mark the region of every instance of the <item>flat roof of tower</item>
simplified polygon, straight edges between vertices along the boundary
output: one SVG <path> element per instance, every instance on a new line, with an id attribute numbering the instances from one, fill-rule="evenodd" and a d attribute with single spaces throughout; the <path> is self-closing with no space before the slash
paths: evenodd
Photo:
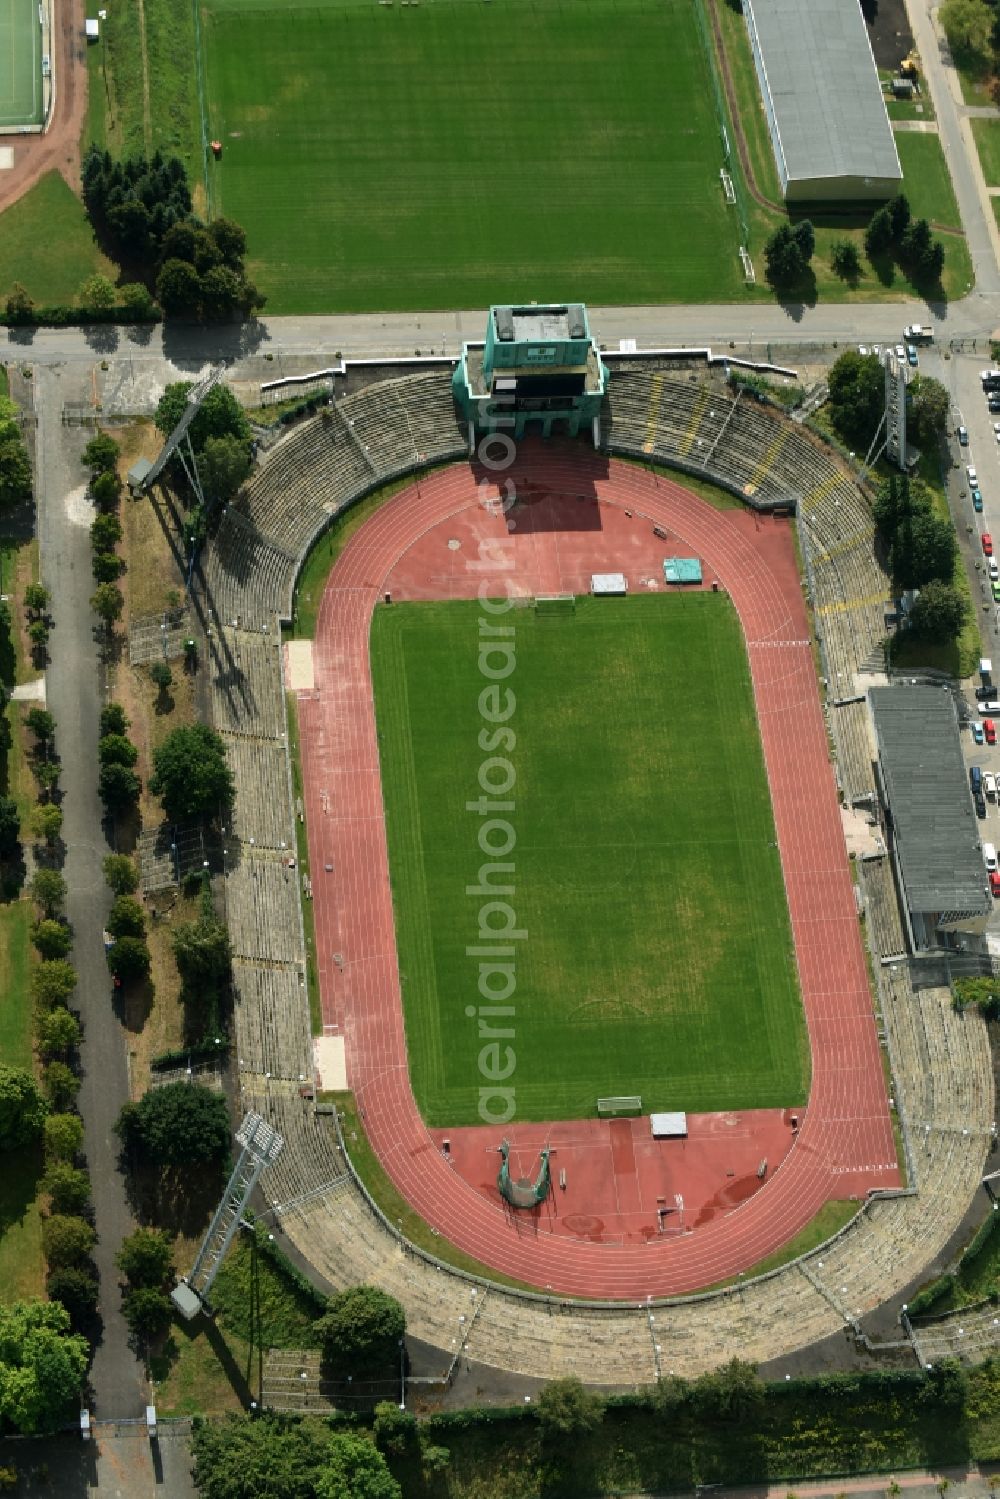
<path id="1" fill-rule="evenodd" d="M 531 304 L 526 306 L 495 306 L 492 310 L 497 340 L 504 342 L 546 342 L 589 337 L 585 308 L 582 304 Z"/>
<path id="2" fill-rule="evenodd" d="M 746 0 L 747 16 L 758 38 L 772 107 L 789 180 L 829 178 L 901 178 L 902 172 L 859 0 Z"/>

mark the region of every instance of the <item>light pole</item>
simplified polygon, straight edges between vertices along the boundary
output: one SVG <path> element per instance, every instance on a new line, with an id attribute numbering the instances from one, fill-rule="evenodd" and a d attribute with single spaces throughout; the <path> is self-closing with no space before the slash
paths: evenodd
<path id="1" fill-rule="evenodd" d="M 399 1341 L 400 1357 L 400 1396 L 399 1409 L 402 1411 L 406 1409 L 405 1402 L 405 1348 L 404 1341 L 401 1337 Z"/>

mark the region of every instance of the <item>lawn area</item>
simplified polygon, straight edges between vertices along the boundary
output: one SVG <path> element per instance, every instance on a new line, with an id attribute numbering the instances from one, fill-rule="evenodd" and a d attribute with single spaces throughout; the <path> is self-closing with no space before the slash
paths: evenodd
<path id="1" fill-rule="evenodd" d="M 348 5 L 328 0 L 294 11 L 253 0 L 208 0 L 202 13 L 210 135 L 224 142 L 224 160 L 210 168 L 212 204 L 247 228 L 252 270 L 274 313 L 484 305 L 526 295 L 572 295 L 594 303 L 722 300 L 743 294 L 735 220 L 719 185 L 720 150 L 708 66 L 689 0 L 578 0 L 569 14 L 559 0 L 511 0 L 499 7 L 448 1 L 410 8 Z M 490 80 L 502 97 L 483 107 Z"/>
<path id="2" fill-rule="evenodd" d="M 83 280 L 98 271 L 116 278 L 116 269 L 97 248 L 83 206 L 57 171 L 51 171 L 3 214 L 0 241 L 0 302 L 6 298 L 16 281 L 20 281 L 37 304 L 73 304 Z"/>
<path id="3" fill-rule="evenodd" d="M 145 0 L 141 10 L 144 28 L 140 24 L 140 6 L 130 5 L 109 7 L 99 47 L 89 49 L 90 80 L 93 89 L 99 51 L 105 101 L 98 117 L 92 100 L 85 139 L 94 139 L 117 155 L 150 154 L 155 148 L 183 159 L 197 201 L 202 191 L 202 160 L 193 4 L 166 0 Z"/>
<path id="4" fill-rule="evenodd" d="M 32 1069 L 32 1010 L 28 992 L 28 954 L 33 911 L 31 901 L 19 900 L 0 906 L 0 995 L 4 996 L 0 1008 L 0 1061 L 8 1065 Z"/>
<path id="5" fill-rule="evenodd" d="M 704 594 L 577 602 L 575 614 L 553 618 L 525 609 L 511 617 L 516 631 L 516 809 L 515 900 L 517 927 L 528 935 L 516 948 L 516 1112 L 522 1120 L 591 1116 L 598 1095 L 642 1094 L 644 1108 L 705 1111 L 795 1104 L 807 1094 L 808 1058 L 784 889 L 743 638 L 735 611 L 723 595 Z M 477 995 L 478 960 L 465 951 L 477 939 L 480 899 L 466 895 L 484 861 L 467 801 L 478 793 L 478 603 L 383 605 L 372 620 L 372 658 L 407 1037 L 414 1093 L 427 1123 L 443 1126 L 477 1122 L 479 1036 L 466 1007 Z M 720 903 L 720 869 L 737 908 Z"/>
<path id="6" fill-rule="evenodd" d="M 1000 186 L 1000 121 L 996 120 L 975 118 L 970 121 L 987 187 Z"/>
<path id="7" fill-rule="evenodd" d="M 961 220 L 953 188 L 941 144 L 937 135 L 912 132 L 896 132 L 895 141 L 904 176 L 903 190 L 907 197 L 914 217 L 926 217 L 934 224 L 956 229 L 961 229 Z"/>

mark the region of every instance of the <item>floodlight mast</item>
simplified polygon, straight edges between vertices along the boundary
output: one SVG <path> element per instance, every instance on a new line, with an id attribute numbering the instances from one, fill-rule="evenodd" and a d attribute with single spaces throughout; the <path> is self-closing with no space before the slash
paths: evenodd
<path id="1" fill-rule="evenodd" d="M 189 428 L 208 394 L 222 376 L 224 366 L 219 365 L 212 368 L 187 394 L 185 407 L 175 427 L 167 438 L 159 455 L 138 487 L 140 493 L 149 489 L 156 481 L 175 453 L 179 456 L 186 474 L 194 489 L 200 503 L 204 505 L 204 498 L 190 441 Z M 188 452 L 186 459 L 183 444 Z"/>
<path id="2" fill-rule="evenodd" d="M 235 1137 L 242 1149 L 189 1275 L 180 1280 L 171 1295 L 175 1307 L 187 1321 L 203 1309 L 212 1285 L 252 1194 L 264 1169 L 279 1157 L 285 1141 L 258 1113 L 250 1112 L 245 1117 Z"/>

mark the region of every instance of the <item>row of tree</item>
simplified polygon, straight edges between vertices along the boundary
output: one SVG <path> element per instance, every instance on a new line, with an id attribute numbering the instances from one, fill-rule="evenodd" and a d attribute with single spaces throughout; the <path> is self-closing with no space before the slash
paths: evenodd
<path id="1" fill-rule="evenodd" d="M 155 296 L 167 317 L 213 321 L 248 315 L 263 306 L 264 299 L 247 276 L 244 261 L 247 240 L 241 226 L 223 217 L 204 224 L 194 214 L 186 170 L 180 159 L 157 152 L 151 157 L 135 156 L 116 162 L 108 151 L 92 145 L 84 156 L 82 171 L 84 202 L 100 244 Z"/>
<path id="2" fill-rule="evenodd" d="M 900 194 L 874 212 L 865 234 L 865 250 L 874 266 L 896 260 L 917 285 L 934 286 L 940 279 L 946 257 L 943 243 L 933 237 L 929 221 L 925 218 L 913 219 L 907 197 Z M 794 224 L 782 222 L 766 241 L 764 251 L 766 280 L 774 287 L 785 290 L 802 289 L 809 277 L 815 248 L 815 230 L 810 220 L 804 219 Z M 831 267 L 844 281 L 855 282 L 861 274 L 861 259 L 854 241 L 843 239 L 834 243 L 831 253 Z"/>
<path id="3" fill-rule="evenodd" d="M 0 395 L 0 512 L 32 500 L 32 478 L 30 462 L 17 417 L 17 406 L 9 397 Z"/>

